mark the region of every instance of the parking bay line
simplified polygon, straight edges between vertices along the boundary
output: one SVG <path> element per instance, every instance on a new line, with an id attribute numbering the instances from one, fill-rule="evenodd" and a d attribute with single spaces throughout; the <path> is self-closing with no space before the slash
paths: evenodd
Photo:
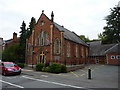
<path id="1" fill-rule="evenodd" d="M 1 82 L 14 86 L 20 88 L 24 88 L 24 87 L 19 85 L 13 84 L 12 83 L 1 80 L 0 81 Z"/>
<path id="2" fill-rule="evenodd" d="M 76 77 L 80 77 L 78 75 L 73 72 L 69 72 L 75 75 Z"/>
<path id="3" fill-rule="evenodd" d="M 33 80 L 43 82 L 53 84 L 64 86 L 66 86 L 76 88 L 85 88 L 83 87 L 82 87 L 71 85 L 64 84 L 55 82 L 48 81 L 46 80 L 42 80 L 29 77 L 25 76 L 22 76 L 22 77 Z"/>

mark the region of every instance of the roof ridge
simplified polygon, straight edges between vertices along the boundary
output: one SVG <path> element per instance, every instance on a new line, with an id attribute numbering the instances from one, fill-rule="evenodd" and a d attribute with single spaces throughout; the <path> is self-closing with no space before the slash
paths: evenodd
<path id="1" fill-rule="evenodd" d="M 118 43 L 112 46 L 103 53 L 106 53 L 113 48 L 118 45 Z M 111 45 L 112 45 L 112 44 L 111 43 Z"/>

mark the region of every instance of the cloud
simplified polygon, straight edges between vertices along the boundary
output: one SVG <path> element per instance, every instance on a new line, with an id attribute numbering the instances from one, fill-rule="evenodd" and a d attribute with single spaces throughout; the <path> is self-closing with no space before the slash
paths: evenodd
<path id="1" fill-rule="evenodd" d="M 110 8 L 112 8 L 116 5 L 118 4 L 118 0 L 0 0 L 0 13 L 3 13 L 1 14 L 0 15 L 0 37 L 3 37 L 4 39 L 8 39 L 12 37 L 12 33 L 15 32 L 19 33 L 22 22 L 24 20 L 28 27 L 31 17 L 35 17 L 37 21 L 43 9 L 44 11 L 45 9 L 45 13 L 50 19 L 51 11 L 54 11 L 55 17 L 55 22 L 56 22 L 61 25 L 63 25 L 68 29 L 75 32 L 79 35 L 84 35 L 89 37 L 90 39 L 97 38 L 97 34 L 103 31 L 103 29 L 102 29 L 105 24 L 104 17 L 109 14 Z"/>

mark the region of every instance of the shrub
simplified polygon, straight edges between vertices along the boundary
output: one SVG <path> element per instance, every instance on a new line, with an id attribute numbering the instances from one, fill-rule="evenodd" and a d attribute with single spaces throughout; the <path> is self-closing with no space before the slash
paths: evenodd
<path id="1" fill-rule="evenodd" d="M 44 63 L 40 63 L 36 65 L 36 71 L 42 71 L 42 68 L 45 66 Z"/>
<path id="2" fill-rule="evenodd" d="M 49 67 L 50 72 L 55 73 L 60 73 L 61 71 L 61 65 L 58 63 L 52 63 Z"/>
<path id="3" fill-rule="evenodd" d="M 43 67 L 42 70 L 44 72 L 49 72 L 50 70 L 49 71 L 49 66 L 47 67 Z"/>
<path id="4" fill-rule="evenodd" d="M 46 72 L 50 72 L 50 70 L 49 66 L 45 68 L 45 70 Z"/>
<path id="5" fill-rule="evenodd" d="M 24 63 L 17 63 L 18 66 L 22 68 L 24 68 Z"/>
<path id="6" fill-rule="evenodd" d="M 67 71 L 67 69 L 65 65 L 61 64 L 61 71 L 62 73 L 66 73 Z"/>
<path id="7" fill-rule="evenodd" d="M 47 71 L 46 70 L 45 71 L 46 67 L 43 67 L 42 70 L 43 72 Z"/>

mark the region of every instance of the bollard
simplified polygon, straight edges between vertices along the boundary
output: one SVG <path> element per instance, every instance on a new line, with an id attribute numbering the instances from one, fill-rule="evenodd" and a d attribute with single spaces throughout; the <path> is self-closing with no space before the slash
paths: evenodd
<path id="1" fill-rule="evenodd" d="M 91 79 L 91 69 L 89 67 L 88 72 L 88 79 Z"/>

